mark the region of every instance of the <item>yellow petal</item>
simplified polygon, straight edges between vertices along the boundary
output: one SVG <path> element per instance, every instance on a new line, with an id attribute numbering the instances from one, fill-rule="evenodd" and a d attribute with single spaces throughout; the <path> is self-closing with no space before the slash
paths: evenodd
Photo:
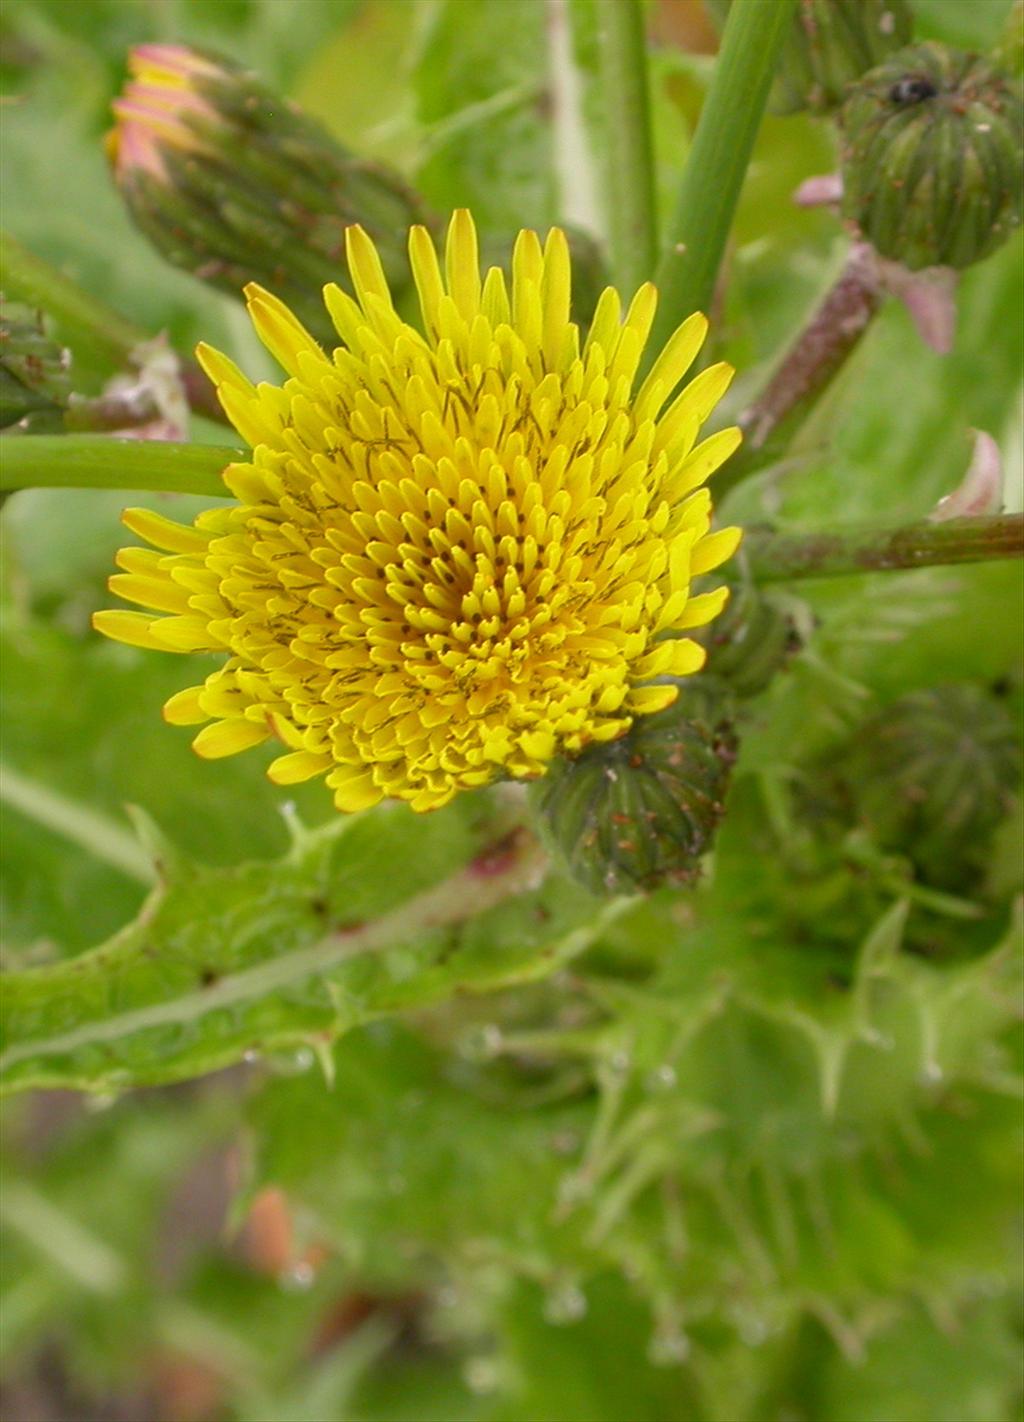
<path id="1" fill-rule="evenodd" d="M 305 751 L 296 751 L 275 759 L 267 769 L 267 777 L 277 785 L 288 785 L 305 781 L 329 769 L 333 763 L 332 756 L 324 754 L 316 754 Z"/>
<path id="2" fill-rule="evenodd" d="M 570 318 L 571 288 L 571 268 L 569 247 L 565 233 L 560 228 L 552 228 L 549 232 L 544 251 L 544 265 L 541 293 L 543 308 L 543 346 L 546 365 L 550 371 L 557 368 Z"/>
<path id="3" fill-rule="evenodd" d="M 594 347 L 600 347 L 606 351 L 612 350 L 620 332 L 621 302 L 618 293 L 614 288 L 609 287 L 604 289 L 598 301 L 584 347 L 584 356 Z"/>
<path id="4" fill-rule="evenodd" d="M 462 208 L 454 211 L 448 229 L 445 256 L 447 288 L 460 314 L 467 323 L 471 323 L 479 311 L 481 283 L 476 229 L 469 211 Z"/>
<path id="5" fill-rule="evenodd" d="M 699 312 L 692 315 L 677 329 L 655 361 L 636 396 L 634 417 L 638 422 L 655 415 L 663 400 L 668 398 L 691 366 L 706 338 L 708 323 L 705 316 Z M 660 384 L 664 393 L 656 408 L 649 408 L 654 388 Z"/>
<path id="6" fill-rule="evenodd" d="M 627 311 L 622 328 L 637 330 L 642 345 L 646 342 L 657 309 L 658 295 L 656 287 L 650 282 L 644 282 L 637 290 Z"/>
<path id="7" fill-rule="evenodd" d="M 742 442 L 742 431 L 737 425 L 719 431 L 697 445 L 675 469 L 666 477 L 663 488 L 664 496 L 673 502 L 700 485 L 732 455 Z"/>
<path id="8" fill-rule="evenodd" d="M 172 616 L 159 619 L 151 626 L 152 644 L 166 650 L 182 652 L 211 651 L 223 650 L 222 644 L 213 638 L 205 621 L 195 616 Z"/>
<path id="9" fill-rule="evenodd" d="M 718 616 L 728 601 L 730 594 L 730 588 L 724 586 L 715 590 L 694 596 L 689 598 L 683 611 L 673 622 L 673 628 L 680 630 L 704 626 Z"/>
<path id="10" fill-rule="evenodd" d="M 488 270 L 484 283 L 481 298 L 481 312 L 490 324 L 492 330 L 501 324 L 509 324 L 511 320 L 511 309 L 507 292 L 504 273 L 501 268 L 492 267 Z"/>
<path id="11" fill-rule="evenodd" d="M 257 389 L 229 357 L 204 342 L 200 342 L 196 347 L 195 352 L 198 363 L 219 391 L 224 387 L 230 388 L 246 397 L 254 397 Z"/>
<path id="12" fill-rule="evenodd" d="M 706 650 L 690 638 L 659 642 L 634 664 L 634 674 L 640 679 L 669 675 L 684 676 L 699 670 L 706 660 Z"/>
<path id="13" fill-rule="evenodd" d="M 695 545 L 691 558 L 691 572 L 694 577 L 718 567 L 732 557 L 738 547 L 742 537 L 742 530 L 737 527 L 730 527 L 705 536 Z"/>
<path id="14" fill-rule="evenodd" d="M 425 330 L 429 336 L 436 336 L 439 324 L 439 312 L 440 302 L 445 292 L 436 250 L 429 232 L 424 226 L 415 226 L 409 232 L 409 249 L 410 265 L 420 301 Z"/>
<path id="15" fill-rule="evenodd" d="M 203 759 L 219 759 L 245 750 L 260 744 L 269 738 L 270 732 L 266 724 L 239 718 L 217 721 L 205 727 L 192 741 L 192 749 Z"/>
<path id="16" fill-rule="evenodd" d="M 174 650 L 154 637 L 151 629 L 163 619 L 153 617 L 148 614 L 121 610 L 101 610 L 92 614 L 92 625 L 95 630 L 112 639 L 130 645 L 159 650 Z"/>
<path id="17" fill-rule="evenodd" d="M 204 553 L 208 547 L 209 536 L 195 528 L 183 526 L 151 510 L 140 508 L 128 508 L 121 515 L 122 521 L 128 529 L 157 548 L 172 553 Z"/>
<path id="18" fill-rule="evenodd" d="M 199 699 L 204 687 L 191 687 L 177 693 L 165 702 L 162 711 L 164 720 L 169 724 L 179 726 L 202 724 L 210 719 L 209 714 L 201 708 Z"/>
<path id="19" fill-rule="evenodd" d="M 524 230 L 519 233 L 513 252 L 513 270 L 512 293 L 513 324 L 517 332 L 527 343 L 528 350 L 539 341 L 541 328 L 540 303 L 540 291 L 543 278 L 543 254 L 537 234 L 531 230 Z"/>
<path id="20" fill-rule="evenodd" d="M 162 612 L 182 614 L 188 611 L 188 594 L 186 590 L 166 577 L 142 576 L 130 573 L 118 573 L 108 578 L 108 586 L 111 592 L 127 601 Z"/>
<path id="21" fill-rule="evenodd" d="M 360 346 L 360 333 L 367 325 L 367 318 L 357 302 L 336 284 L 330 283 L 323 288 L 324 302 L 339 337 L 351 351 L 358 353 Z"/>
<path id="22" fill-rule="evenodd" d="M 302 353 L 314 356 L 321 361 L 326 361 L 323 351 L 307 330 L 284 303 L 256 283 L 248 283 L 244 289 L 249 313 L 261 341 L 284 369 L 291 375 L 298 376 L 301 372 L 298 356 Z"/>
<path id="23" fill-rule="evenodd" d="M 343 767 L 331 774 L 327 781 L 334 790 L 334 803 L 337 809 L 343 812 L 355 812 L 375 806 L 383 797 L 383 792 L 374 782 L 370 772 L 359 767 Z"/>
<path id="24" fill-rule="evenodd" d="M 656 686 L 634 686 L 629 692 L 626 703 L 627 709 L 636 714 L 652 714 L 667 708 L 674 703 L 678 695 L 678 687 L 666 685 Z"/>
<path id="25" fill-rule="evenodd" d="M 544 761 L 550 760 L 554 755 L 556 743 L 555 736 L 550 730 L 539 728 L 519 736 L 519 743 L 523 750 L 533 759 Z"/>
<path id="26" fill-rule="evenodd" d="M 372 295 L 381 299 L 389 309 L 392 305 L 391 295 L 378 252 L 372 240 L 360 225 L 354 224 L 345 229 L 345 240 L 347 261 L 355 292 L 365 310 L 367 297 Z"/>

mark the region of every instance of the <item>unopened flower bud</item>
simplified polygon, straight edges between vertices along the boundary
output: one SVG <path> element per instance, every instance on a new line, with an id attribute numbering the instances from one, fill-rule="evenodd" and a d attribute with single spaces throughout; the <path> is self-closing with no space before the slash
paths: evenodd
<path id="1" fill-rule="evenodd" d="M 883 848 L 907 854 L 929 882 L 956 889 L 965 872 L 982 864 L 991 837 L 1019 786 L 1021 755 L 1013 718 L 1003 699 L 981 687 L 967 684 L 944 686 L 906 694 L 861 728 L 844 763 L 844 774 L 860 818 Z"/>
<path id="2" fill-rule="evenodd" d="M 59 345 L 47 334 L 43 314 L 24 305 L 0 298 L 0 429 L 16 427 L 25 432 L 57 430 L 62 427 L 63 413 L 71 396 L 70 353 Z"/>
<path id="3" fill-rule="evenodd" d="M 986 256 L 1003 244 L 1021 219 L 1024 108 L 1018 91 L 1007 75 L 982 59 L 933 42 L 906 48 L 870 72 L 853 89 L 842 110 L 843 213 L 878 252 L 912 270 L 933 266 L 964 268 Z"/>
<path id="4" fill-rule="evenodd" d="M 784 46 L 771 98 L 773 111 L 784 114 L 806 109 L 824 114 L 842 103 L 847 86 L 877 64 L 890 52 L 909 42 L 912 34 L 912 14 L 907 0 L 799 0 L 789 36 Z M 712 11 L 722 21 L 727 14 L 731 0 L 707 0 Z"/>
<path id="5" fill-rule="evenodd" d="M 677 701 L 664 712 L 638 718 L 625 736 L 613 742 L 594 745 L 578 757 L 556 763 L 531 792 L 542 835 L 575 879 L 596 894 L 636 893 L 666 884 L 694 881 L 723 812 L 723 802 L 736 752 L 729 695 L 708 677 L 696 685 L 682 685 Z"/>
<path id="6" fill-rule="evenodd" d="M 801 639 L 793 618 L 771 593 L 750 582 L 733 585 L 728 603 L 715 622 L 700 630 L 697 637 L 708 650 L 707 670 L 739 697 L 750 697 L 762 691 L 800 648 Z"/>
<path id="7" fill-rule="evenodd" d="M 422 202 L 398 175 L 379 164 L 359 159 L 330 136 L 320 124 L 268 89 L 252 74 L 223 58 L 178 45 L 150 44 L 132 50 L 129 61 L 131 78 L 113 106 L 117 121 L 107 141 L 116 180 L 134 219 L 167 260 L 239 298 L 247 282 L 260 282 L 286 301 L 312 332 L 333 344 L 336 336 L 324 313 L 321 291 L 327 282 L 348 283 L 343 257 L 345 228 L 359 223 L 372 238 L 396 295 L 410 282 L 406 251 L 407 228 L 425 220 Z"/>

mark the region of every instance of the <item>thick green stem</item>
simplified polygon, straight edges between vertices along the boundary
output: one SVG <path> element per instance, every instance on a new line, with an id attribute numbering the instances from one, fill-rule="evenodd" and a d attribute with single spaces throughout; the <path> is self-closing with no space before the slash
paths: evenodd
<path id="1" fill-rule="evenodd" d="M 1024 514 L 956 518 L 945 522 L 922 522 L 894 527 L 855 527 L 836 532 L 777 533 L 756 529 L 749 530 L 743 544 L 753 578 L 760 583 L 906 569 L 927 566 L 1024 557 Z"/>
<path id="2" fill-rule="evenodd" d="M 792 18 L 795 0 L 732 0 L 712 81 L 685 165 L 676 209 L 667 234 L 666 249 L 656 276 L 661 301 L 648 351 L 656 354 L 680 322 L 693 311 L 709 309 L 723 252 L 775 69 L 776 60 Z"/>
<path id="3" fill-rule="evenodd" d="M 615 283 L 624 293 L 631 293 L 653 275 L 657 256 L 656 214 L 643 4 L 639 0 L 596 0 L 600 71 L 607 120 L 604 133 L 606 198 L 608 203 L 612 264 Z"/>
<path id="4" fill-rule="evenodd" d="M 228 464 L 248 459 L 245 450 L 224 446 L 183 444 L 174 442 L 123 440 L 100 435 L 25 435 L 0 438 L 0 489 L 7 491 L 30 487 L 85 487 L 177 492 L 208 496 L 229 496 L 220 475 Z"/>

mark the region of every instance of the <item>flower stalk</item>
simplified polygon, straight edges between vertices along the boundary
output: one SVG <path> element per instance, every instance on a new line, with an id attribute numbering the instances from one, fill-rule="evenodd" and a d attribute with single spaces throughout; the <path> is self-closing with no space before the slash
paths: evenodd
<path id="1" fill-rule="evenodd" d="M 658 253 L 654 181 L 643 6 L 639 0 L 596 0 L 600 75 L 606 98 L 608 119 L 604 136 L 606 188 L 614 281 L 620 290 L 630 293 L 653 275 Z"/>
<path id="2" fill-rule="evenodd" d="M 681 318 L 695 310 L 708 310 L 735 209 L 770 88 L 779 51 L 788 34 L 796 0 L 736 0 L 730 9 L 714 74 L 685 165 L 676 208 L 666 236 L 666 244 L 656 280 L 661 299 L 650 349 L 658 349 Z"/>
<path id="3" fill-rule="evenodd" d="M 950 520 L 946 522 L 923 522 L 886 527 L 854 527 L 835 532 L 776 533 L 769 530 L 748 530 L 744 545 L 753 579 L 762 583 L 883 571 L 1024 557 L 1024 514 L 1003 514 Z"/>
<path id="4" fill-rule="evenodd" d="M 782 458 L 800 426 L 805 422 L 858 345 L 881 304 L 883 294 L 874 254 L 865 244 L 855 244 L 839 276 L 793 342 L 762 392 L 740 418 L 745 443 L 717 480 L 716 491 L 720 498 L 747 478 Z"/>
<path id="5" fill-rule="evenodd" d="M 246 458 L 243 451 L 232 447 L 112 438 L 100 434 L 8 436 L 0 440 L 0 489 L 7 492 L 28 487 L 87 487 L 187 493 L 202 496 L 227 497 L 220 473 L 228 464 Z"/>

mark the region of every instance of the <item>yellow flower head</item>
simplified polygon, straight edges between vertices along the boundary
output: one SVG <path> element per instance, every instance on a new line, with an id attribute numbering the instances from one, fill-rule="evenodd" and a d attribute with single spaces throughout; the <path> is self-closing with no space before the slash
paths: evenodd
<path id="1" fill-rule="evenodd" d="M 522 231 L 515 246 L 511 292 L 497 267 L 481 282 L 474 223 L 464 210 L 451 219 L 443 275 L 428 231 L 414 227 L 409 250 L 423 317 L 423 334 L 396 315 L 375 248 L 359 226 L 348 229 L 348 263 L 357 299 L 330 285 L 323 294 L 342 344 L 327 355 L 281 302 L 256 285 L 247 289 L 250 313 L 262 341 L 289 374 L 283 386 L 252 385 L 228 358 L 204 346 L 197 352 L 229 417 L 253 450 L 251 462 L 230 465 L 223 476 L 238 504 L 205 511 L 187 528 L 147 510 L 126 510 L 125 524 L 154 547 L 122 549 L 112 591 L 155 612 L 105 611 L 94 622 L 103 633 L 134 645 L 227 658 L 202 684 L 171 697 L 164 714 L 173 725 L 208 722 L 192 742 L 199 755 L 218 758 L 277 737 L 287 748 L 267 772 L 280 785 L 324 774 L 340 810 L 358 810 L 393 796 L 422 811 L 442 806 L 461 788 L 542 775 L 554 757 L 623 735 L 634 717 L 669 706 L 678 688 L 656 679 L 696 672 L 705 656 L 694 640 L 668 635 L 707 623 L 725 604 L 725 588 L 690 596 L 691 578 L 719 566 L 738 546 L 739 529 L 710 532 L 711 504 L 703 481 L 739 444 L 739 430 L 724 430 L 697 444 L 698 430 L 730 382 L 731 368 L 715 364 L 675 394 L 702 343 L 707 322 L 694 314 L 678 329 L 634 393 L 635 375 L 657 302 L 653 286 L 640 288 L 623 320 L 615 290 L 604 291 L 583 349 L 570 315 L 570 264 L 565 234 Z"/>

